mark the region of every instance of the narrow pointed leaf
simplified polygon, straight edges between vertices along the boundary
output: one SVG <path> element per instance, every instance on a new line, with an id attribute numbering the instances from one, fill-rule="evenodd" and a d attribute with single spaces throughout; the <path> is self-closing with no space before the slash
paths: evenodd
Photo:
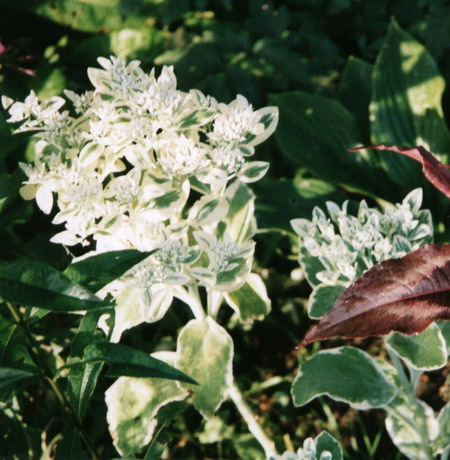
<path id="1" fill-rule="evenodd" d="M 379 263 L 364 274 L 343 292 L 330 312 L 322 318 L 320 322 L 311 328 L 299 346 L 304 346 L 314 341 L 333 338 L 338 336 L 350 338 L 361 338 L 384 335 L 393 331 L 402 332 L 409 335 L 422 332 L 432 322 L 439 319 L 450 320 L 450 244 L 440 245 L 428 244 L 400 259 L 393 259 Z"/>
<path id="2" fill-rule="evenodd" d="M 398 153 L 409 157 L 422 164 L 424 175 L 434 187 L 450 198 L 450 171 L 449 166 L 442 163 L 431 153 L 428 150 L 421 146 L 413 147 L 414 148 L 380 145 L 373 145 L 373 146 L 354 148 L 356 149 L 348 149 L 351 151 L 356 151 L 362 149 L 386 150 Z"/>
<path id="3" fill-rule="evenodd" d="M 89 286 L 93 291 L 97 291 L 110 282 L 118 278 L 135 265 L 151 255 L 151 252 L 142 252 L 135 250 L 125 250 L 121 251 L 114 251 L 98 254 L 74 263 L 68 266 L 63 273 L 74 282 Z"/>
<path id="4" fill-rule="evenodd" d="M 18 259 L 11 262 L 0 262 L 0 297 L 5 301 L 30 307 L 37 307 L 48 310 L 62 312 L 104 309 L 112 306 L 109 302 L 100 299 L 87 289 L 73 282 L 63 274 L 49 265 L 29 259 Z"/>
<path id="5" fill-rule="evenodd" d="M 105 342 L 101 343 L 95 343 L 86 347 L 84 361 L 75 362 L 63 367 L 72 367 L 88 363 L 99 362 L 106 362 L 110 367 L 108 374 L 109 377 L 116 377 L 125 376 L 142 378 L 147 377 L 160 378 L 183 381 L 195 385 L 195 381 L 180 371 L 162 361 L 151 356 L 144 352 L 122 344 Z"/>

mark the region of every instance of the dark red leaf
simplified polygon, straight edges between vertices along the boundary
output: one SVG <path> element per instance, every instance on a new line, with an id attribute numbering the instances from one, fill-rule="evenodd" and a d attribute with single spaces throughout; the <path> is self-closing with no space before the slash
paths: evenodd
<path id="1" fill-rule="evenodd" d="M 411 158 L 421 163 L 423 167 L 423 172 L 426 178 L 440 191 L 450 198 L 450 174 L 449 165 L 443 164 L 427 150 L 421 146 L 411 148 L 403 147 L 380 145 L 372 145 L 374 146 L 361 147 L 350 149 L 348 151 L 355 151 L 365 149 L 387 150 L 402 154 Z"/>
<path id="2" fill-rule="evenodd" d="M 328 314 L 309 330 L 299 347 L 305 346 L 314 341 L 333 338 L 338 336 L 348 338 L 361 338 L 384 335 L 394 331 L 410 334 L 420 333 L 432 322 L 439 319 L 450 320 L 450 244 L 439 245 L 428 244 L 400 259 L 392 259 L 379 263 L 365 273 L 344 291 Z"/>

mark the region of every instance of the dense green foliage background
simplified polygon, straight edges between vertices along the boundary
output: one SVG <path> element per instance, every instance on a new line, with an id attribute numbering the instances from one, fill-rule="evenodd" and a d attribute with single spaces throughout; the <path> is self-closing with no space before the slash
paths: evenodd
<path id="1" fill-rule="evenodd" d="M 280 109 L 280 124 L 276 135 L 257 151 L 257 158 L 271 162 L 270 174 L 254 188 L 257 197 L 258 241 L 256 258 L 273 303 L 273 312 L 262 322 L 256 322 L 250 330 L 229 323 L 236 346 L 235 373 L 238 383 L 259 414 L 261 422 L 280 448 L 300 445 L 304 438 L 326 429 L 342 441 L 349 459 L 401 459 L 384 430 L 381 412 L 357 413 L 344 405 L 321 399 L 301 409 L 294 409 L 288 392 L 299 361 L 309 356 L 309 350 L 293 351 L 310 323 L 303 308 L 310 291 L 305 282 L 290 278 L 291 271 L 298 267 L 292 249 L 296 242 L 288 221 L 298 217 L 310 218 L 313 207 L 331 199 L 337 202 L 364 197 L 372 204 L 383 201 L 398 202 L 409 190 L 422 185 L 425 190 L 425 207 L 432 209 L 438 241 L 447 238 L 448 203 L 421 178 L 420 166 L 402 158 L 385 160 L 374 153 L 359 157 L 345 150 L 358 144 L 383 143 L 414 145 L 422 138 L 448 164 L 450 137 L 445 127 L 450 115 L 448 90 L 443 92 L 442 112 L 440 98 L 444 83 L 450 79 L 450 5 L 444 0 L 235 0 L 19 0 L 0 0 L 0 43 L 0 94 L 22 100 L 32 88 L 42 97 L 62 94 L 63 89 L 82 91 L 89 89 L 86 68 L 96 65 L 96 58 L 113 54 L 128 59 L 139 59 L 144 69 L 173 64 L 180 89 L 197 88 L 225 103 L 242 93 L 254 106 L 277 105 Z M 17 193 L 24 176 L 17 168 L 18 162 L 30 158 L 26 135 L 12 136 L 4 113 L 0 112 L 0 257 L 6 261 L 22 254 L 64 270 L 70 260 L 63 249 L 47 242 L 56 230 L 31 202 L 24 202 Z M 206 423 L 189 407 L 163 429 L 157 441 L 169 445 L 171 458 L 258 458 L 259 450 L 232 405 L 225 404 L 216 418 Z M 41 386 L 30 385 L 21 399 L 20 413 L 27 431 L 0 413 L 0 458 L 11 458 L 13 452 L 25 459 L 30 448 L 39 456 L 42 431 L 47 444 L 59 433 L 62 417 L 56 400 Z M 175 306 L 162 321 L 126 332 L 123 342 L 149 352 L 174 343 L 177 328 L 185 322 L 185 311 Z M 103 394 L 111 380 L 102 379 L 84 423 L 102 459 L 116 456 L 107 430 Z M 53 315 L 35 323 L 33 333 L 44 336 L 47 346 L 67 350 L 80 319 L 76 316 Z M 429 376 L 422 389 L 424 399 L 436 410 L 447 401 L 446 370 Z M 404 59 L 393 51 L 414 40 L 412 56 L 422 44 L 415 75 L 397 72 L 396 62 Z M 414 96 L 407 90 L 431 81 L 429 98 L 433 99 L 422 122 L 416 114 Z M 365 340 L 361 346 L 370 352 L 379 350 L 380 340 Z M 384 94 L 393 91 L 397 117 L 393 117 Z"/>

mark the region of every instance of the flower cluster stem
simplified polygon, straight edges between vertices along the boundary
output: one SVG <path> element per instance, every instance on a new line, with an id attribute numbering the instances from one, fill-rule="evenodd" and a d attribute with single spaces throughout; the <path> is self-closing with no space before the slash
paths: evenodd
<path id="1" fill-rule="evenodd" d="M 252 410 L 245 400 L 240 390 L 233 380 L 229 393 L 230 397 L 249 428 L 249 430 L 264 450 L 267 459 L 278 455 L 273 441 L 266 435 L 261 426 L 257 421 L 256 417 Z"/>

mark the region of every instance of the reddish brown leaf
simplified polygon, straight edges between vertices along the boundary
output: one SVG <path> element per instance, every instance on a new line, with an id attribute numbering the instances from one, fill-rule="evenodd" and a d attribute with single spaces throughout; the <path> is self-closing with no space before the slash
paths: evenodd
<path id="1" fill-rule="evenodd" d="M 429 244 L 400 259 L 392 259 L 379 263 L 364 274 L 344 291 L 328 314 L 309 330 L 299 347 L 305 346 L 314 341 L 337 337 L 354 338 L 361 338 L 384 335 L 394 331 L 410 334 L 420 333 L 432 322 L 439 319 L 450 320 L 450 244 L 441 245 Z"/>
<path id="2" fill-rule="evenodd" d="M 361 147 L 350 149 L 348 151 L 355 151 L 365 149 L 387 150 L 402 154 L 411 158 L 421 163 L 423 167 L 423 172 L 426 178 L 440 191 L 450 198 L 450 174 L 449 165 L 443 164 L 427 150 L 421 146 L 411 148 L 403 147 L 380 145 L 372 145 L 374 146 Z"/>

